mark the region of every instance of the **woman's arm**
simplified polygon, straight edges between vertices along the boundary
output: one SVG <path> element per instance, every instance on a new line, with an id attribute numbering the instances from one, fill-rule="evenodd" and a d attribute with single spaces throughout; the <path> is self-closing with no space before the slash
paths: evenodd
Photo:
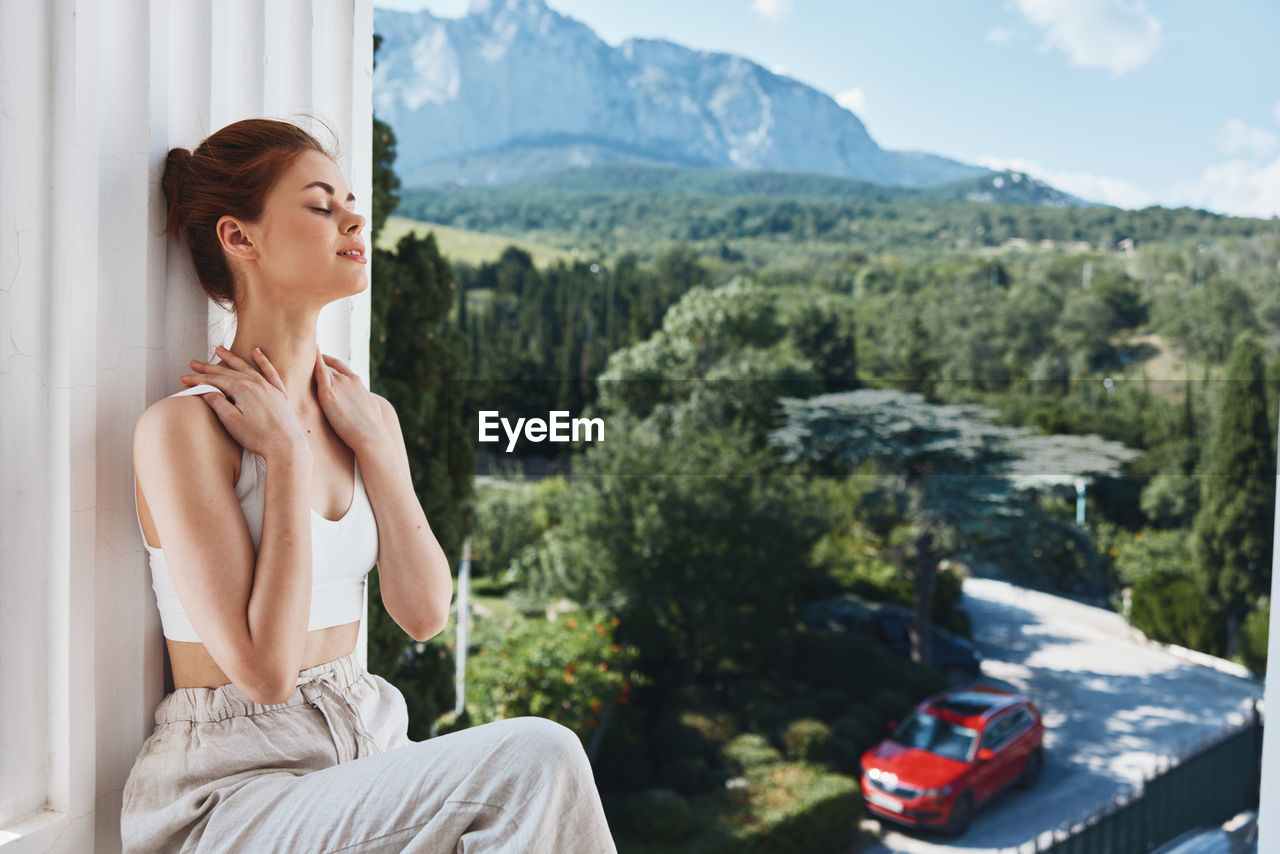
<path id="1" fill-rule="evenodd" d="M 406 447 L 396 411 L 384 397 L 373 395 L 378 403 L 384 432 L 381 438 L 355 450 L 378 527 L 379 551 L 377 560 L 382 601 L 391 617 L 415 640 L 423 641 L 440 633 L 446 627 L 453 594 L 453 580 L 446 556 L 430 527 L 413 487 Z"/>
<path id="2" fill-rule="evenodd" d="M 379 544 L 378 564 L 382 601 L 391 617 L 415 640 L 423 641 L 441 632 L 447 623 L 452 594 L 452 578 L 446 556 L 432 532 L 413 488 L 406 447 L 397 416 L 389 401 L 367 390 L 359 376 L 340 360 L 317 351 L 316 372 L 318 398 L 329 424 L 356 454 L 377 525 Z"/>
<path id="3" fill-rule="evenodd" d="M 141 415 L 134 433 L 134 464 L 138 483 L 146 501 L 177 592 L 187 616 L 213 659 L 233 683 L 250 699 L 265 704 L 281 703 L 293 693 L 304 650 L 309 617 L 312 580 L 310 489 L 313 456 L 305 442 L 283 432 L 261 451 L 266 463 L 263 530 L 256 559 L 247 523 L 235 492 L 234 466 L 241 449 L 221 423 L 210 404 L 190 397 L 173 397 L 158 402 Z"/>

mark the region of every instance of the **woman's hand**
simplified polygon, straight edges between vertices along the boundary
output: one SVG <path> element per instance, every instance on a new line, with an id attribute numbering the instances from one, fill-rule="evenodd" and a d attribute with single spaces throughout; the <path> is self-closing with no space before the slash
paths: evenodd
<path id="1" fill-rule="evenodd" d="M 360 455 L 377 447 L 386 437 L 378 399 L 364 387 L 362 380 L 339 359 L 322 354 L 318 348 L 315 372 L 319 402 L 323 412 L 330 425 L 346 445 Z"/>
<path id="2" fill-rule="evenodd" d="M 217 364 L 191 360 L 190 364 L 197 373 L 182 375 L 180 379 L 189 385 L 208 384 L 217 388 L 223 393 L 199 395 L 212 409 L 230 435 L 243 447 L 268 460 L 288 454 L 311 454 L 310 449 L 287 397 L 283 381 L 262 351 L 254 347 L 253 357 L 260 367 L 261 373 L 231 351 L 220 346 L 215 349 L 223 363 Z"/>

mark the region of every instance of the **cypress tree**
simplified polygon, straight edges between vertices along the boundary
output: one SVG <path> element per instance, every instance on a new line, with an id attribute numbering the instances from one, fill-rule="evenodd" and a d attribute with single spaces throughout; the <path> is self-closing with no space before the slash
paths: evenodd
<path id="1" fill-rule="evenodd" d="M 1201 507 L 1194 524 L 1195 557 L 1206 586 L 1209 604 L 1223 621 L 1218 651 L 1234 655 L 1239 624 L 1259 597 L 1270 590 L 1274 508 L 1275 451 L 1269 423 L 1262 351 L 1253 337 L 1246 333 L 1237 338 L 1228 366 L 1225 386 L 1211 442 L 1202 467 Z"/>

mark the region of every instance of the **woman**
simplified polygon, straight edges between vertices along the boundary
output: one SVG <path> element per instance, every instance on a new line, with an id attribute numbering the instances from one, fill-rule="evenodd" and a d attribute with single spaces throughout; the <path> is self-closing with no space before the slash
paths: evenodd
<path id="1" fill-rule="evenodd" d="M 365 223 L 335 161 L 311 135 L 289 123 L 246 119 L 214 133 L 193 152 L 173 148 L 163 169 L 169 236 L 186 239 L 205 293 L 236 312 L 235 340 L 211 363 L 192 360 L 186 389 L 151 405 L 138 420 L 134 440 L 135 496 L 176 688 L 163 699 L 125 787 L 122 826 L 124 852 L 604 852 L 615 851 L 583 747 L 574 732 L 547 719 L 528 717 L 499 721 L 418 743 L 408 740 L 406 700 L 390 683 L 358 666 L 355 651 L 366 574 L 377 562 L 384 606 L 398 624 L 417 641 L 436 635 L 446 626 L 453 587 L 449 567 L 412 488 L 405 444 L 394 409 L 338 360 L 318 351 L 315 326 L 322 306 L 367 288 Z"/>

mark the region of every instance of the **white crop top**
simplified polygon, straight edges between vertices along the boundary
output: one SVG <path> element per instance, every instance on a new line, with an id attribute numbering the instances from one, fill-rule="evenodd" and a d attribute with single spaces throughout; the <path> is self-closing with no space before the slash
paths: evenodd
<path id="1" fill-rule="evenodd" d="M 338 520 L 330 520 L 311 509 L 313 580 L 308 631 L 349 623 L 363 618 L 365 578 L 376 562 L 378 551 L 377 528 L 371 505 L 364 489 L 357 462 L 355 466 L 352 498 L 346 513 Z M 144 532 L 141 538 L 149 556 L 153 585 L 165 637 L 177 641 L 200 642 L 177 594 L 163 551 L 148 544 Z M 244 448 L 235 493 L 243 510 L 256 554 L 260 546 L 264 511 L 266 460 Z M 213 385 L 201 384 L 169 396 L 221 392 Z"/>

